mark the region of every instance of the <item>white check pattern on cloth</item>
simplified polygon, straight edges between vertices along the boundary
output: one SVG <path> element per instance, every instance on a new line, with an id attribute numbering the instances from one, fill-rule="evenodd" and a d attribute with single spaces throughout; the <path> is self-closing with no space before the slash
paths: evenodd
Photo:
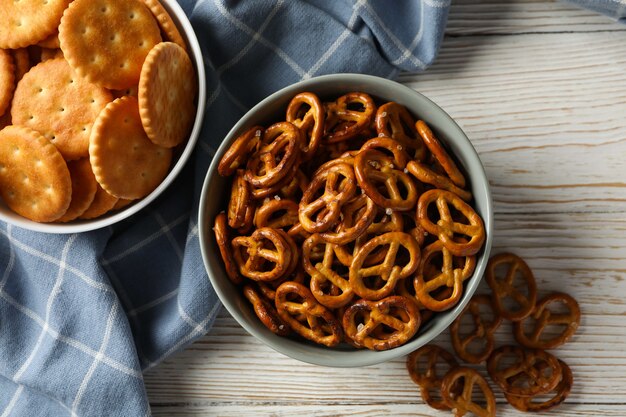
<path id="1" fill-rule="evenodd" d="M 148 208 L 115 227 L 77 235 L 45 235 L 22 230 L 0 222 L 0 416 L 147 416 L 151 413 L 143 381 L 143 370 L 154 366 L 208 331 L 221 306 L 207 278 L 200 255 L 196 209 L 202 180 L 221 140 L 246 110 L 271 93 L 294 82 L 327 73 L 352 72 L 392 77 L 400 71 L 419 71 L 431 64 L 442 41 L 450 0 L 245 0 L 179 0 L 195 29 L 203 51 L 209 90 L 201 139 L 192 161 L 168 191 Z M 589 2 L 575 1 L 618 18 L 624 17 L 624 3 L 609 0 Z"/>

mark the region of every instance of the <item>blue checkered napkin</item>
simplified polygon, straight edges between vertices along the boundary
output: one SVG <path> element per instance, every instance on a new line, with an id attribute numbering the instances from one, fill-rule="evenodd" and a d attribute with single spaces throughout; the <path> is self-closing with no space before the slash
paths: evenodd
<path id="1" fill-rule="evenodd" d="M 0 416 L 142 416 L 151 414 L 141 373 L 207 332 L 220 306 L 206 276 L 199 253 L 196 210 L 202 179 L 219 142 L 244 112 L 267 95 L 288 84 L 325 73 L 356 72 L 392 77 L 400 70 L 413 71 L 424 69 L 434 58 L 442 37 L 450 0 L 308 0 L 248 0 L 244 2 L 220 0 L 180 0 L 202 44 L 208 77 L 207 115 L 195 158 L 168 191 L 147 209 L 117 227 L 71 236 L 44 235 L 22 230 L 0 222 Z M 570 0 L 618 19 L 626 17 L 624 2 L 616 0 Z"/>
<path id="2" fill-rule="evenodd" d="M 303 0 L 192 1 L 186 0 L 180 2 L 195 28 L 203 50 L 208 77 L 207 111 L 201 139 L 193 159 L 179 178 L 162 197 L 140 213 L 116 227 L 78 235 L 43 235 L 0 223 L 0 416 L 142 416 L 151 414 L 141 373 L 207 332 L 221 307 L 203 268 L 197 237 L 197 211 L 199 190 L 214 151 L 230 128 L 249 108 L 274 91 L 299 80 L 334 72 L 357 72 L 392 77 L 400 70 L 422 70 L 433 60 L 441 40 L 450 0 L 394 1 L 391 8 L 389 1 Z"/>

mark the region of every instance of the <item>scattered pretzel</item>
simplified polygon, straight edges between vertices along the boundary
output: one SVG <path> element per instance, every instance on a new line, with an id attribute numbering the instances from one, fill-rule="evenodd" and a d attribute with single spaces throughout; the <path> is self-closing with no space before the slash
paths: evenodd
<path id="1" fill-rule="evenodd" d="M 517 342 L 526 347 L 544 349 L 552 349 L 561 345 L 568 341 L 576 331 L 580 323 L 580 309 L 575 299 L 567 294 L 563 293 L 552 293 L 538 302 L 529 316 L 522 320 L 514 323 L 514 334 Z M 545 329 L 550 326 L 560 326 L 561 330 L 558 334 L 549 338 L 542 338 Z M 568 312 L 564 314 L 553 313 L 548 307 L 554 304 L 563 304 L 568 308 Z M 531 319 L 534 321 L 534 326 L 530 334 L 525 333 L 525 323 Z"/>
<path id="2" fill-rule="evenodd" d="M 488 263 L 485 275 L 486 282 L 494 293 L 495 308 L 502 317 L 512 321 L 519 321 L 530 315 L 535 306 L 537 295 L 537 290 L 534 275 L 524 260 L 514 254 L 508 253 L 501 253 L 491 258 Z M 514 281 L 518 271 L 520 272 L 527 292 L 527 296 L 514 286 Z M 508 269 L 504 278 L 496 277 L 496 268 L 500 265 L 506 265 Z M 516 304 L 518 308 L 515 310 L 508 308 L 504 305 L 505 298 L 511 298 Z"/>
<path id="3" fill-rule="evenodd" d="M 422 398 L 430 407 L 440 410 L 448 410 L 449 406 L 441 399 L 434 399 L 433 394 L 441 395 L 441 384 L 446 372 L 442 375 L 437 374 L 438 364 L 443 363 L 448 366 L 448 371 L 458 366 L 458 363 L 452 354 L 436 345 L 429 344 L 424 346 L 408 355 L 406 365 L 408 371 L 411 378 L 420 388 Z M 426 361 L 425 368 L 419 367 L 422 361 Z M 455 394 L 460 394 L 456 391 Z"/>
<path id="4" fill-rule="evenodd" d="M 495 350 L 489 357 L 487 364 L 487 370 L 493 381 L 501 387 L 505 393 L 517 396 L 530 396 L 548 392 L 555 388 L 561 377 L 561 367 L 557 358 L 545 351 L 538 349 L 526 349 L 516 346 L 506 345 Z"/>
<path id="5" fill-rule="evenodd" d="M 573 376 L 570 367 L 564 362 L 559 360 L 562 372 L 561 379 L 555 388 L 549 392 L 554 392 L 555 396 L 546 401 L 539 402 L 535 401 L 535 396 L 516 396 L 505 393 L 505 397 L 512 406 L 523 412 L 542 412 L 547 411 L 561 404 L 568 396 L 571 390 L 573 383 Z"/>
<path id="6" fill-rule="evenodd" d="M 445 402 L 453 411 L 456 417 L 461 417 L 468 413 L 468 412 L 480 417 L 496 417 L 496 404 L 494 394 L 486 380 L 474 369 L 463 367 L 456 367 L 447 373 L 443 379 L 441 389 L 443 398 Z M 472 400 L 472 394 L 475 384 L 481 390 L 486 401 L 486 405 L 483 407 Z M 461 379 L 463 381 L 460 395 L 455 394 L 456 386 Z"/>
<path id="7" fill-rule="evenodd" d="M 502 320 L 495 310 L 491 296 L 483 294 L 474 296 L 465 309 L 454 321 L 450 327 L 450 333 L 454 349 L 458 356 L 467 362 L 475 364 L 481 363 L 487 360 L 494 348 L 494 332 L 500 325 Z M 474 326 L 471 333 L 465 336 L 461 335 L 461 321 L 465 314 L 471 314 Z M 479 352 L 475 353 L 469 350 L 470 344 L 476 340 L 484 340 L 484 346 Z M 481 305 L 487 306 L 491 312 L 492 319 L 487 322 L 481 313 L 480 308 Z"/>

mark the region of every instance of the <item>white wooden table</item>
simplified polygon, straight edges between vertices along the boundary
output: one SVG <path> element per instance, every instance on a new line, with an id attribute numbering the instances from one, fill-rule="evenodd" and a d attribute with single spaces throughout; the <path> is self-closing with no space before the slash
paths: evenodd
<path id="1" fill-rule="evenodd" d="M 525 258 L 535 273 L 541 291 L 563 290 L 578 298 L 583 312 L 582 325 L 573 341 L 554 352 L 572 366 L 575 382 L 567 403 L 549 414 L 561 416 L 626 416 L 626 27 L 568 4 L 555 2 L 496 0 L 454 0 L 447 35 L 436 64 L 423 74 L 402 76 L 400 81 L 435 100 L 461 125 L 477 149 L 486 168 L 494 198 L 496 214 L 494 252 L 511 250 Z M 209 334 L 147 374 L 146 383 L 155 416 L 445 416 L 423 404 L 404 367 L 404 358 L 377 366 L 355 369 L 333 369 L 304 364 L 278 354 L 246 333 L 224 310 Z M 521 416 L 498 396 L 499 416 Z M 504 325 L 498 338 L 508 341 L 510 329 Z M 435 341 L 449 348 L 447 331 Z"/>

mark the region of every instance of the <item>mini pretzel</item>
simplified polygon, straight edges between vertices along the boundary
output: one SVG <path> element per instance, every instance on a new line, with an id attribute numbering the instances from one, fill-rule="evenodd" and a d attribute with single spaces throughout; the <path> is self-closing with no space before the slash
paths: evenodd
<path id="1" fill-rule="evenodd" d="M 286 176 L 274 185 L 267 187 L 260 187 L 260 188 L 252 186 L 252 195 L 255 200 L 260 200 L 273 197 L 277 195 L 285 195 L 285 191 L 292 193 L 296 191 L 291 187 L 295 186 L 299 186 L 299 183 L 293 184 L 295 178 L 296 180 L 299 168 L 297 163 L 294 163 L 289 172 Z"/>
<path id="2" fill-rule="evenodd" d="M 353 169 L 348 163 L 339 161 L 339 162 L 317 173 L 309 185 L 302 198 L 299 207 L 299 219 L 302 226 L 308 233 L 316 233 L 323 232 L 331 228 L 337 221 L 341 214 L 341 207 L 353 198 L 356 192 L 356 182 Z M 315 196 L 323 189 L 323 194 L 319 197 Z M 320 219 L 319 214 L 323 214 Z"/>
<path id="3" fill-rule="evenodd" d="M 456 417 L 464 416 L 468 412 L 480 417 L 496 417 L 496 403 L 494 394 L 486 380 L 476 370 L 465 367 L 457 367 L 448 372 L 443 379 L 442 384 L 442 396 L 445 402 L 453 411 Z M 472 393 L 475 385 L 478 385 L 486 401 L 485 408 L 472 401 Z M 455 393 L 460 379 L 463 381 L 460 396 Z"/>
<path id="4" fill-rule="evenodd" d="M 404 146 L 414 151 L 414 156 L 417 161 L 422 161 L 425 159 L 426 149 L 424 144 L 415 127 L 415 121 L 411 115 L 405 107 L 395 102 L 388 102 L 378 108 L 375 118 L 376 129 L 379 136 L 385 136 L 393 138 Z"/>
<path id="5" fill-rule="evenodd" d="M 306 239 L 302 247 L 303 253 L 303 264 L 305 269 L 311 277 L 310 288 L 312 293 L 319 302 L 323 305 L 330 308 L 337 308 L 345 306 L 352 300 L 354 293 L 348 279 L 337 273 L 333 267 L 335 262 L 334 245 L 325 242 L 319 234 L 314 234 Z M 311 251 L 314 246 L 323 246 L 324 250 L 323 259 L 319 262 L 311 262 Z"/>
<path id="6" fill-rule="evenodd" d="M 320 100 L 315 94 L 308 92 L 303 92 L 295 96 L 289 104 L 286 114 L 286 121 L 290 122 L 299 128 L 303 133 L 307 140 L 303 141 L 301 149 L 302 160 L 305 161 L 311 159 L 318 149 L 321 139 L 324 133 L 325 123 L 325 110 Z"/>
<path id="7" fill-rule="evenodd" d="M 216 240 L 225 268 L 227 275 L 232 282 L 236 284 L 241 283 L 243 279 L 239 273 L 236 262 L 233 256 L 227 223 L 227 215 L 223 212 L 216 216 L 213 230 L 215 235 Z"/>
<path id="8" fill-rule="evenodd" d="M 460 300 L 463 290 L 463 282 L 472 275 L 475 267 L 476 261 L 474 256 L 469 256 L 465 258 L 460 267 L 455 267 L 454 262 L 454 257 L 448 249 L 438 240 L 425 248 L 422 254 L 422 258 L 414 282 L 416 296 L 424 307 L 430 310 L 437 311 L 443 311 L 452 308 Z M 449 297 L 443 299 L 433 296 L 433 294 L 440 295 L 440 290 L 447 287 L 452 290 Z M 432 262 L 439 254 L 443 256 L 442 268 L 433 267 Z"/>
<path id="9" fill-rule="evenodd" d="M 448 371 L 458 366 L 458 363 L 452 354 L 439 346 L 430 344 L 424 346 L 413 352 L 407 357 L 406 366 L 410 376 L 415 383 L 419 386 L 422 398 L 430 407 L 440 410 L 448 410 L 449 408 L 443 400 L 444 399 L 436 400 L 433 396 L 434 393 L 441 395 L 441 385 L 443 378 L 447 371 L 442 372 L 442 376 L 437 374 L 438 364 L 442 363 L 447 366 Z M 425 369 L 421 370 L 420 364 L 424 359 L 426 363 Z"/>
<path id="10" fill-rule="evenodd" d="M 425 144 L 441 166 L 448 175 L 448 176 L 454 184 L 461 188 L 465 187 L 465 178 L 455 163 L 428 126 L 424 121 L 420 120 L 416 123 L 416 129 L 422 138 Z"/>
<path id="11" fill-rule="evenodd" d="M 343 333 L 339 320 L 327 309 L 317 302 L 315 298 L 307 288 L 302 285 L 295 282 L 285 282 L 277 288 L 275 301 L 278 313 L 283 320 L 288 323 L 293 330 L 300 335 L 305 338 L 330 347 L 335 346 L 340 343 Z"/>
<path id="12" fill-rule="evenodd" d="M 406 167 L 408 171 L 420 181 L 424 183 L 430 184 L 437 188 L 452 192 L 465 201 L 471 201 L 472 196 L 471 192 L 458 187 L 447 177 L 436 173 L 423 164 L 416 161 L 409 161 Z"/>
<path id="13" fill-rule="evenodd" d="M 388 137 L 376 137 L 369 140 L 363 144 L 360 150 L 373 149 L 380 151 L 384 153 L 385 151 L 392 154 L 395 166 L 399 169 L 404 169 L 409 160 L 409 156 L 402 145 L 397 141 Z"/>
<path id="14" fill-rule="evenodd" d="M 228 220 L 229 226 L 235 229 L 247 227 L 246 216 L 250 205 L 252 204 L 250 188 L 248 183 L 245 179 L 245 171 L 242 169 L 238 169 L 234 178 L 233 178 L 230 197 L 228 207 Z"/>
<path id="15" fill-rule="evenodd" d="M 340 97 L 335 102 L 328 104 L 326 119 L 326 129 L 325 142 L 330 143 L 341 142 L 352 138 L 368 128 L 374 118 L 375 106 L 373 99 L 367 94 L 358 92 L 353 92 Z M 356 110 L 350 109 L 356 106 L 360 106 L 360 110 Z"/>
<path id="16" fill-rule="evenodd" d="M 255 313 L 260 320 L 269 330 L 278 335 L 285 336 L 289 334 L 290 330 L 289 325 L 280 318 L 273 304 L 270 303 L 258 294 L 250 284 L 243 287 L 243 295 L 249 300 L 253 307 Z"/>
<path id="17" fill-rule="evenodd" d="M 554 397 L 546 401 L 540 402 L 533 401 L 535 397 L 520 396 L 516 396 L 505 393 L 505 397 L 512 406 L 523 412 L 542 412 L 547 411 L 561 404 L 568 396 L 571 390 L 573 383 L 573 376 L 570 368 L 564 361 L 558 360 L 562 370 L 562 375 L 559 383 L 551 392 L 555 393 Z"/>
<path id="18" fill-rule="evenodd" d="M 399 280 L 406 278 L 416 270 L 419 264 L 420 250 L 415 240 L 410 234 L 399 232 L 390 232 L 373 238 L 362 247 L 354 256 L 350 269 L 349 280 L 355 293 L 361 297 L 370 300 L 378 300 L 391 294 Z M 365 267 L 365 262 L 371 253 L 381 246 L 388 246 L 383 263 Z M 377 276 L 382 280 L 382 287 L 375 289 L 369 288 L 366 283 Z M 402 265 L 403 261 L 399 257 L 400 246 L 408 251 L 409 259 Z"/>
<path id="19" fill-rule="evenodd" d="M 373 149 L 363 149 L 356 155 L 354 168 L 356 176 L 360 186 L 367 195 L 378 205 L 382 207 L 400 211 L 407 211 L 414 208 L 418 197 L 418 191 L 410 176 L 402 170 L 404 169 L 397 166 L 397 162 L 383 153 Z M 383 186 L 387 195 L 384 195 L 379 191 L 378 186 Z M 400 192 L 399 183 L 404 187 L 405 193 Z"/>
<path id="20" fill-rule="evenodd" d="M 504 318 L 513 321 L 519 321 L 530 315 L 536 303 L 537 291 L 535 279 L 531 270 L 522 258 L 510 253 L 502 253 L 492 257 L 487 264 L 485 279 L 494 294 L 495 307 L 499 314 Z M 520 272 L 528 293 L 527 297 L 514 286 L 514 280 L 518 271 Z M 496 277 L 496 268 L 502 264 L 509 266 L 504 278 Z M 519 307 L 515 310 L 506 307 L 504 303 L 505 299 L 510 297 Z"/>
<path id="21" fill-rule="evenodd" d="M 246 162 L 249 156 L 255 152 L 258 148 L 264 128 L 260 126 L 253 126 L 237 138 L 223 156 L 218 165 L 218 173 L 222 176 L 230 176 L 240 167 L 246 165 Z"/>
<path id="22" fill-rule="evenodd" d="M 257 228 L 268 227 L 275 229 L 291 228 L 298 223 L 298 203 L 292 200 L 286 199 L 270 199 L 263 203 L 256 211 L 254 223 Z"/>
<path id="23" fill-rule="evenodd" d="M 417 212 L 417 217 L 421 226 L 430 233 L 439 237 L 444 246 L 453 254 L 457 256 L 468 256 L 476 254 L 481 248 L 485 238 L 485 230 L 481 217 L 475 212 L 473 208 L 466 203 L 458 196 L 448 191 L 435 189 L 424 192 L 420 197 L 418 201 Z M 428 207 L 435 202 L 440 217 L 436 224 L 431 221 L 428 216 Z M 466 217 L 469 224 L 458 222 L 452 218 L 450 210 L 450 205 Z M 465 242 L 455 240 L 455 234 L 469 237 L 469 241 Z"/>
<path id="24" fill-rule="evenodd" d="M 392 211 L 388 215 L 388 212 L 382 209 L 378 209 L 377 215 L 371 225 L 367 228 L 365 232 L 354 241 L 349 244 L 338 246 L 334 249 L 339 260 L 343 265 L 350 266 L 353 260 L 353 255 L 359 251 L 361 247 L 373 237 L 381 235 L 390 232 L 400 232 L 404 230 L 404 224 L 402 216 L 399 212 Z M 364 263 L 366 267 L 381 262 L 385 257 L 386 253 L 385 248 L 379 248 L 378 250 L 372 251 Z"/>
<path id="25" fill-rule="evenodd" d="M 391 296 L 375 302 L 361 299 L 348 307 L 343 317 L 343 325 L 346 335 L 358 344 L 372 350 L 387 350 L 403 344 L 416 334 L 422 318 L 417 307 L 411 300 L 401 296 Z M 384 338 L 377 338 L 375 334 L 377 327 L 384 325 L 393 330 L 392 333 L 383 333 Z"/>
<path id="26" fill-rule="evenodd" d="M 568 341 L 576 331 L 580 323 L 580 309 L 578 304 L 574 298 L 564 293 L 554 293 L 545 297 L 537 303 L 530 315 L 526 318 L 514 323 L 514 331 L 515 339 L 522 345 L 531 348 L 552 349 L 561 345 Z M 540 338 L 548 326 L 562 326 L 561 331 L 557 335 L 547 338 Z M 548 306 L 558 303 L 566 305 L 569 311 L 565 314 L 557 314 L 552 312 Z M 525 333 L 525 323 L 532 317 L 534 326 L 530 334 Z"/>
<path id="27" fill-rule="evenodd" d="M 240 273 L 246 277 L 256 281 L 269 281 L 280 278 L 286 274 L 292 264 L 292 253 L 290 243 L 285 239 L 285 235 L 280 234 L 278 230 L 267 228 L 261 228 L 255 230 L 251 236 L 242 236 L 236 237 L 232 240 L 233 254 Z M 268 268 L 266 264 L 274 265 Z"/>
<path id="28" fill-rule="evenodd" d="M 555 388 L 561 377 L 562 371 L 558 359 L 547 352 L 539 349 L 526 349 L 516 346 L 507 345 L 499 348 L 492 352 L 487 362 L 487 370 L 493 381 L 501 387 L 505 393 L 517 396 L 531 396 L 542 393 L 546 393 Z"/>
<path id="29" fill-rule="evenodd" d="M 337 226 L 335 231 L 327 231 L 320 234 L 324 241 L 338 245 L 344 245 L 356 239 L 364 233 L 373 222 L 377 213 L 377 208 L 374 202 L 366 194 L 361 194 L 342 207 L 342 212 L 343 220 Z"/>
<path id="30" fill-rule="evenodd" d="M 491 296 L 483 294 L 481 295 L 475 295 L 461 314 L 454 321 L 450 327 L 450 333 L 454 349 L 458 356 L 465 361 L 470 363 L 477 364 L 487 360 L 494 348 L 494 332 L 500 326 L 502 319 L 495 310 Z M 461 335 L 461 320 L 467 313 L 471 314 L 474 326 L 469 334 L 465 335 Z M 480 340 L 484 341 L 482 349 L 476 353 L 470 352 L 468 349 L 471 343 L 476 340 Z M 482 305 L 487 306 L 491 312 L 491 320 L 487 322 L 481 314 L 480 307 Z"/>
<path id="31" fill-rule="evenodd" d="M 266 129 L 261 140 L 260 148 L 248 161 L 246 169 L 246 180 L 256 187 L 269 187 L 280 182 L 294 166 L 299 157 L 302 140 L 302 134 L 298 128 L 289 122 L 280 122 L 272 125 Z"/>

